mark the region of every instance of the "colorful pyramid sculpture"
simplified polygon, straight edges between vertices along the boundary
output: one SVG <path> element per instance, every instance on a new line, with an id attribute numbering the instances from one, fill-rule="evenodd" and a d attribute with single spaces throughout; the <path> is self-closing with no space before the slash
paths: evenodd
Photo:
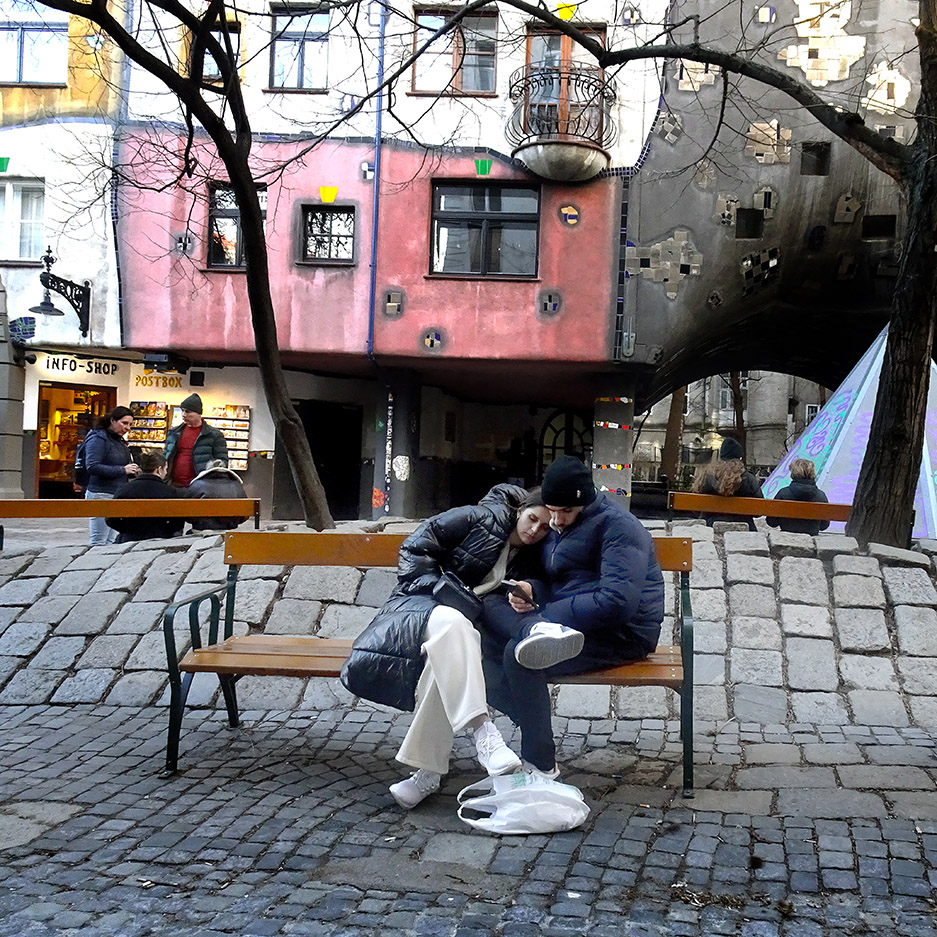
<path id="1" fill-rule="evenodd" d="M 827 494 L 830 502 L 849 504 L 853 502 L 859 471 L 866 452 L 887 335 L 887 328 L 878 337 L 765 482 L 762 489 L 765 498 L 772 498 L 790 482 L 789 465 L 796 458 L 808 458 L 816 464 L 818 486 Z M 914 538 L 937 538 L 937 367 L 932 361 L 922 461 L 914 505 L 915 515 Z M 832 523 L 829 530 L 842 530 L 845 525 Z"/>

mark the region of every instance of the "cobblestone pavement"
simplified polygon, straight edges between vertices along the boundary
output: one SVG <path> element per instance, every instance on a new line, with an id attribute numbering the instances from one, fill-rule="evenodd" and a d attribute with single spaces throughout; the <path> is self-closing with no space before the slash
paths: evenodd
<path id="1" fill-rule="evenodd" d="M 454 814 L 454 792 L 478 777 L 467 736 L 457 740 L 457 759 L 442 792 L 408 814 L 394 805 L 386 786 L 401 775 L 392 758 L 408 718 L 374 710 L 246 713 L 244 727 L 230 731 L 218 714 L 196 711 L 185 718 L 180 775 L 168 781 L 158 779 L 164 741 L 164 713 L 154 708 L 37 705 L 0 707 L 0 936 L 135 935 L 459 935 L 739 935 L 743 937 L 818 937 L 837 934 L 935 935 L 934 890 L 937 879 L 937 809 L 933 737 L 915 728 L 700 725 L 697 798 L 685 802 L 674 789 L 679 773 L 675 723 L 557 719 L 566 778 L 583 789 L 593 812 L 580 830 L 549 836 L 499 838 L 471 831 Z"/>

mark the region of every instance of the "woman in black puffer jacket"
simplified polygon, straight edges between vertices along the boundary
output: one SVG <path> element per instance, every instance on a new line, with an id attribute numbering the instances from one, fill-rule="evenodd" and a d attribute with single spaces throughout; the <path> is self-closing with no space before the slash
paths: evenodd
<path id="1" fill-rule="evenodd" d="M 340 676 L 345 687 L 360 697 L 416 713 L 396 759 L 419 770 L 390 789 L 399 804 L 409 809 L 436 790 L 448 767 L 454 734 L 466 726 L 473 728 L 480 762 L 490 774 L 503 774 L 520 766 L 520 759 L 509 750 L 489 717 L 481 661 L 479 634 L 465 615 L 433 596 L 444 571 L 455 575 L 479 597 L 499 587 L 503 578 L 527 575 L 533 552 L 521 549 L 538 543 L 547 534 L 549 515 L 538 496 L 512 485 L 497 485 L 475 506 L 456 508 L 425 521 L 401 544 L 397 587 L 370 625 L 357 639 Z"/>

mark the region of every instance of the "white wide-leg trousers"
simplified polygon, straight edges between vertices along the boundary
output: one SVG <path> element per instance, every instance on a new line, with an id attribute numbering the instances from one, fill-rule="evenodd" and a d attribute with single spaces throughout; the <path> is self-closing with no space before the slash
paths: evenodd
<path id="1" fill-rule="evenodd" d="M 432 611 L 425 630 L 422 648 L 426 663 L 417 688 L 417 704 L 410 727 L 396 756 L 398 761 L 415 768 L 422 768 L 442 774 L 447 774 L 454 735 L 479 715 L 488 715 L 479 634 L 462 614 L 447 606 L 438 606 Z"/>

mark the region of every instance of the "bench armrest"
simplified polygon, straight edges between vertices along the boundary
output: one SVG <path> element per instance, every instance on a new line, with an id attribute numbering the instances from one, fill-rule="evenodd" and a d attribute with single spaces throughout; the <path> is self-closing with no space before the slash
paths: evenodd
<path id="1" fill-rule="evenodd" d="M 209 602 L 208 640 L 207 645 L 218 644 L 218 632 L 220 620 L 221 598 L 229 589 L 228 585 L 221 585 L 181 601 L 170 604 L 165 611 L 163 617 L 163 627 L 169 675 L 172 681 L 179 681 L 178 663 L 179 657 L 176 647 L 174 628 L 175 615 L 181 609 L 188 608 L 189 624 L 192 648 L 202 648 L 201 633 L 199 618 L 201 609 L 204 603 Z M 225 632 L 228 631 L 226 620 Z M 223 636 L 229 637 L 230 633 Z"/>

